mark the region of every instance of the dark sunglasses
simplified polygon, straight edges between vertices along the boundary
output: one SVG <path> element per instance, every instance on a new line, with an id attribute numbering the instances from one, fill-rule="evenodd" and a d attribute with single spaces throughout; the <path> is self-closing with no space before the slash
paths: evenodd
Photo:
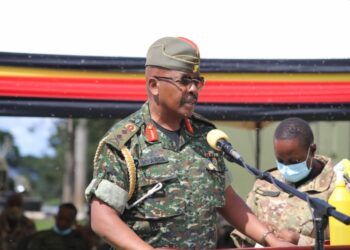
<path id="1" fill-rule="evenodd" d="M 178 85 L 183 88 L 187 88 L 185 89 L 189 90 L 193 83 L 199 91 L 204 87 L 205 81 L 204 77 L 190 78 L 192 77 L 187 76 L 183 76 L 179 79 L 175 79 L 170 77 L 156 76 L 152 76 L 156 79 L 160 81 L 165 81 L 173 83 L 179 83 Z"/>

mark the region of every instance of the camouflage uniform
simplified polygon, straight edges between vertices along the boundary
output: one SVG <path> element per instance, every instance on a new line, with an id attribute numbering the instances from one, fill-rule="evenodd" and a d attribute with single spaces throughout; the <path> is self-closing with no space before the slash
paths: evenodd
<path id="1" fill-rule="evenodd" d="M 195 114 L 189 119 L 190 125 L 181 124 L 180 133 L 180 142 L 178 146 L 163 133 L 154 126 L 150 118 L 148 103 L 145 103 L 140 110 L 115 125 L 108 133 L 94 169 L 94 177 L 86 191 L 86 197 L 88 201 L 94 196 L 107 203 L 121 214 L 121 218 L 144 240 L 155 247 L 170 247 L 186 249 L 206 249 L 215 248 L 216 242 L 216 207 L 224 207 L 224 189 L 229 182 L 225 165 L 220 153 L 215 152 L 211 149 L 206 140 L 206 133 L 215 127 L 208 121 Z M 129 179 L 127 167 L 120 151 L 122 145 L 127 145 L 133 157 L 137 170 L 136 190 L 127 204 L 131 204 L 146 194 L 149 189 L 159 182 L 163 183 L 163 188 L 131 209 L 125 209 L 129 187 Z"/>
<path id="2" fill-rule="evenodd" d="M 17 226 L 13 229 L 12 230 L 4 213 L 0 215 L 0 250 L 12 250 L 16 249 L 16 246 L 18 242 L 28 236 L 33 234 L 36 231 L 34 222 L 28 218 L 23 215 L 19 220 Z"/>
<path id="3" fill-rule="evenodd" d="M 257 216 L 259 220 L 268 225 L 272 225 L 276 231 L 283 229 L 290 229 L 300 234 L 298 245 L 314 245 L 314 227 L 312 219 L 312 215 L 308 207 L 307 203 L 303 200 L 279 190 L 277 187 L 263 180 L 257 180 L 252 190 L 248 195 L 247 204 Z M 325 166 L 321 173 L 315 178 L 298 187 L 298 191 L 304 192 L 310 196 L 327 201 L 331 194 L 335 186 L 335 175 L 333 170 L 333 166 L 330 159 L 324 156 L 316 155 L 316 159 L 323 162 Z M 230 235 L 238 246 L 242 240 L 248 241 L 250 245 L 255 243 L 236 230 Z M 278 170 L 273 170 L 270 175 L 283 182 L 283 178 Z"/>
<path id="4" fill-rule="evenodd" d="M 88 250 L 87 245 L 82 236 L 75 230 L 67 235 L 60 235 L 55 232 L 51 229 L 47 230 L 41 231 L 32 236 L 26 244 L 25 250 Z"/>

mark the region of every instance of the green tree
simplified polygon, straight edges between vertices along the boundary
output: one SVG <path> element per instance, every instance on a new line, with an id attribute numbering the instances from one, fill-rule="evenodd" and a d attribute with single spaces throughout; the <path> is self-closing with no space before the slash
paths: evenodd
<path id="1" fill-rule="evenodd" d="M 8 155 L 11 162 L 25 167 L 28 171 L 36 173 L 33 177 L 27 176 L 31 181 L 33 191 L 33 195 L 38 196 L 46 203 L 52 203 L 56 204 L 61 202 L 63 188 L 62 187 L 64 172 L 66 171 L 65 166 L 65 151 L 66 153 L 68 143 L 74 143 L 74 136 L 67 134 L 67 129 L 65 125 L 66 119 L 61 119 L 56 122 L 56 132 L 49 138 L 49 143 L 55 152 L 54 156 L 44 156 L 40 157 L 30 156 L 21 156 L 17 147 L 16 146 L 12 146 L 10 153 Z M 91 180 L 93 171 L 93 159 L 99 142 L 108 130 L 116 121 L 116 119 L 88 119 L 88 135 L 87 160 L 87 184 Z M 9 133 L 0 131 L 0 142 L 2 142 L 6 136 L 10 139 L 13 145 L 13 136 Z M 77 125 L 77 120 L 73 118 L 73 127 Z"/>
<path id="2" fill-rule="evenodd" d="M 18 165 L 19 157 L 20 159 L 19 151 L 18 147 L 15 145 L 13 136 L 11 133 L 3 131 L 0 131 L 0 157 L 2 157 L 7 160 L 7 162 L 11 165 L 15 166 Z"/>

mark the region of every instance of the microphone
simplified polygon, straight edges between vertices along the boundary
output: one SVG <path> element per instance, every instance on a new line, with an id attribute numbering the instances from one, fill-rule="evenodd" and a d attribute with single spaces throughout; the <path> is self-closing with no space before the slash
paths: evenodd
<path id="1" fill-rule="evenodd" d="M 234 150 L 233 146 L 228 142 L 228 138 L 227 134 L 222 131 L 218 129 L 212 129 L 207 135 L 207 141 L 210 146 L 214 149 L 218 151 L 222 151 L 224 152 L 224 156 L 230 161 L 232 161 L 242 163 L 243 159 L 238 152 Z"/>

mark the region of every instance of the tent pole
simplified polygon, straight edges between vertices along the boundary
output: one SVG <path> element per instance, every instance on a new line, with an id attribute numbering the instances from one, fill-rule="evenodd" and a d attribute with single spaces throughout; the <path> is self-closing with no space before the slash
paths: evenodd
<path id="1" fill-rule="evenodd" d="M 260 169 L 260 136 L 261 122 L 259 121 L 257 122 L 256 123 L 256 164 L 255 164 L 257 169 Z"/>

